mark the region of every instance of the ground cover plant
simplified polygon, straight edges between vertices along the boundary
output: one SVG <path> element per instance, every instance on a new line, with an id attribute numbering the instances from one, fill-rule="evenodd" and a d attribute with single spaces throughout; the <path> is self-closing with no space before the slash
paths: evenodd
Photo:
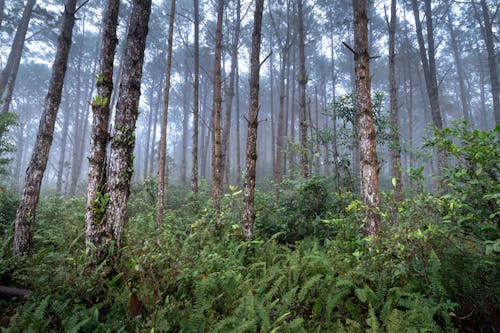
<path id="1" fill-rule="evenodd" d="M 500 246 L 498 225 L 499 185 L 497 131 L 487 132 L 471 131 L 457 123 L 452 129 L 436 132 L 429 144 L 440 145 L 450 155 L 450 163 L 442 179 L 443 189 L 430 193 L 415 185 L 402 202 L 393 201 L 391 190 L 385 193 L 381 209 L 383 234 L 377 239 L 363 237 L 362 203 L 348 187 L 339 192 L 333 191 L 333 180 L 322 177 L 313 177 L 307 180 L 287 180 L 280 189 L 257 193 L 256 237 L 250 242 L 241 241 L 241 191 L 233 186 L 223 199 L 221 211 L 217 212 L 210 205 L 206 188 L 202 186 L 198 197 L 183 188 L 171 187 L 169 205 L 160 229 L 155 225 L 155 181 L 133 185 L 126 234 L 126 245 L 122 248 L 118 266 L 111 270 L 104 264 L 89 269 L 86 262 L 83 223 L 86 203 L 83 197 L 64 198 L 53 195 L 46 195 L 38 207 L 38 222 L 33 256 L 11 257 L 12 225 L 17 199 L 7 188 L 0 191 L 1 215 L 0 284 L 32 290 L 26 299 L 0 300 L 2 332 L 380 332 L 495 332 L 499 330 L 500 278 Z M 413 182 L 423 181 L 415 176 Z"/>

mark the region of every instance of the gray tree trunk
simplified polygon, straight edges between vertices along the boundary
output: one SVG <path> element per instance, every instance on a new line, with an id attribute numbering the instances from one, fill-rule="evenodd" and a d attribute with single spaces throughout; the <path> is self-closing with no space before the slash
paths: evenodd
<path id="1" fill-rule="evenodd" d="M 192 170 L 191 189 L 196 195 L 198 192 L 198 145 L 199 137 L 198 139 L 199 127 L 199 80 L 200 76 L 199 69 L 199 21 L 200 21 L 199 14 L 199 0 L 193 0 L 194 10 L 194 67 L 193 98 L 193 121 L 192 152 Z"/>
<path id="2" fill-rule="evenodd" d="M 305 68 L 305 36 L 303 18 L 303 0 L 298 0 L 298 19 L 299 41 L 299 74 L 298 78 L 299 90 L 299 103 L 300 111 L 299 115 L 300 123 L 300 132 L 301 154 L 301 160 L 300 158 L 302 177 L 306 179 L 309 175 L 308 160 L 307 135 L 306 96 L 306 85 L 308 81 L 308 75 Z"/>
<path id="3" fill-rule="evenodd" d="M 397 94 L 396 75 L 395 52 L 396 19 L 396 0 L 391 0 L 391 5 L 390 20 L 388 21 L 389 39 L 389 75 L 390 95 L 390 99 L 391 143 L 391 155 L 392 173 L 395 180 L 395 188 L 394 197 L 396 201 L 400 201 L 404 200 L 402 178 L 401 151 L 399 126 L 398 103 Z"/>
<path id="4" fill-rule="evenodd" d="M 253 226 L 255 219 L 255 210 L 254 206 L 255 186 L 256 173 L 257 151 L 258 118 L 259 110 L 259 90 L 260 66 L 261 32 L 264 0 L 255 0 L 254 23 L 252 37 L 252 48 L 250 60 L 250 103 L 248 117 L 248 131 L 246 149 L 246 171 L 243 189 L 244 196 L 243 207 L 242 227 L 243 233 L 243 239 L 250 240 L 253 235 Z"/>
<path id="5" fill-rule="evenodd" d="M 17 75 L 21 59 L 25 41 L 25 37 L 27 32 L 32 13 L 33 8 L 36 4 L 36 0 L 28 0 L 24 9 L 22 17 L 18 25 L 9 56 L 4 69 L 1 74 L 0 81 L 0 90 L 1 98 L 3 102 L 2 107 L 2 112 L 4 113 L 8 112 L 13 93 L 14 88 Z M 3 7 L 2 9 L 2 17 L 3 15 Z"/>
<path id="6" fill-rule="evenodd" d="M 379 190 L 378 161 L 375 140 L 376 136 L 373 121 L 373 114 L 371 96 L 371 84 L 369 64 L 368 37 L 366 0 L 353 0 L 354 20 L 354 39 L 355 61 L 355 78 L 357 103 L 357 120 L 360 160 L 361 194 L 363 203 L 366 207 L 365 214 L 365 235 L 372 237 L 376 237 L 380 232 L 380 216 L 377 211 L 380 199 Z"/>
<path id="7" fill-rule="evenodd" d="M 64 17 L 60 34 L 47 95 L 45 100 L 44 109 L 41 117 L 37 136 L 31 159 L 26 172 L 25 184 L 22 197 L 16 214 L 14 240 L 13 245 L 13 255 L 17 256 L 31 253 L 34 245 L 34 237 L 36 210 L 36 206 L 39 199 L 41 183 L 47 164 L 50 150 L 53 139 L 55 122 L 60 104 L 64 79 L 67 67 L 68 57 L 72 40 L 72 31 L 74 26 L 75 18 L 76 4 L 77 0 L 68 0 L 65 6 L 63 17 Z"/>
<path id="8" fill-rule="evenodd" d="M 166 152 L 168 117 L 169 97 L 171 78 L 172 51 L 175 8 L 176 1 L 172 0 L 171 2 L 167 50 L 166 68 L 165 75 L 166 83 L 163 98 L 163 110 L 161 123 L 160 141 L 158 155 L 158 166 L 157 189 L 157 214 L 156 219 L 158 228 L 160 226 L 163 218 L 165 203 L 165 198 L 166 158 L 167 150 Z"/>
<path id="9" fill-rule="evenodd" d="M 213 143 L 212 148 L 212 197 L 213 205 L 216 210 L 220 210 L 220 203 L 222 195 L 222 186 L 224 155 L 224 151 L 222 145 L 221 125 L 222 97 L 222 81 L 221 68 L 222 46 L 222 28 L 224 8 L 224 0 L 218 0 L 217 15 L 217 23 L 215 35 L 214 77 L 213 98 L 213 111 L 212 115 L 213 127 L 212 139 Z"/>
<path id="10" fill-rule="evenodd" d="M 135 143 L 135 128 L 138 115 L 141 81 L 149 18 L 151 10 L 151 0 L 134 0 L 126 45 L 125 55 L 117 105 L 114 120 L 115 125 L 111 143 L 111 147 L 107 185 L 107 191 L 109 195 L 109 202 L 106 208 L 106 233 L 109 244 L 114 244 L 112 256 L 117 257 L 123 242 L 123 231 L 126 219 L 126 209 L 130 190 L 130 180 L 133 173 L 133 154 Z"/>
<path id="11" fill-rule="evenodd" d="M 109 140 L 108 130 L 110 113 L 110 104 L 113 88 L 113 67 L 117 42 L 118 42 L 116 33 L 119 14 L 119 0 L 107 0 L 102 23 L 104 28 L 102 38 L 100 61 L 100 72 L 97 78 L 97 95 L 92 102 L 93 119 L 91 133 L 90 150 L 88 159 L 89 163 L 87 195 L 86 226 L 85 236 L 87 256 L 95 256 L 96 263 L 102 261 L 107 254 L 109 245 L 107 242 L 105 213 L 109 195 L 106 190 L 107 147 Z"/>

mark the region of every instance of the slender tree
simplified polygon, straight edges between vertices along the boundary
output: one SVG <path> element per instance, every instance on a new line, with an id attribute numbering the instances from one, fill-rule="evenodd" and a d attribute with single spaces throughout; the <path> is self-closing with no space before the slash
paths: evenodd
<path id="1" fill-rule="evenodd" d="M 191 188 L 194 193 L 198 194 L 198 149 L 199 117 L 199 81 L 200 77 L 199 68 L 199 49 L 200 45 L 199 40 L 199 25 L 200 21 L 199 12 L 199 0 L 193 0 L 194 10 L 194 66 L 193 97 L 193 115 L 192 158 L 192 173 Z"/>
<path id="2" fill-rule="evenodd" d="M 110 113 L 110 104 L 113 87 L 113 67 L 117 42 L 116 33 L 118 22 L 120 0 L 107 0 L 104 15 L 102 20 L 103 28 L 100 61 L 100 73 L 97 77 L 97 95 L 92 102 L 93 120 L 91 132 L 90 150 L 88 159 L 89 163 L 87 195 L 86 226 L 86 250 L 88 255 L 94 255 L 99 263 L 107 253 L 107 247 L 103 245 L 106 241 L 106 231 L 105 210 L 109 196 L 106 191 L 106 168 L 107 148 L 109 140 L 108 130 Z"/>
<path id="3" fill-rule="evenodd" d="M 396 0 L 391 0 L 390 20 L 388 20 L 389 40 L 389 74 L 390 96 L 390 108 L 391 136 L 391 148 L 392 172 L 395 183 L 395 189 L 394 198 L 398 201 L 404 200 L 403 191 L 401 165 L 401 150 L 399 128 L 398 101 L 397 98 L 396 72 L 395 53 L 396 15 Z"/>
<path id="4" fill-rule="evenodd" d="M 308 75 L 305 68 L 305 37 L 303 17 L 303 0 L 298 0 L 298 11 L 299 55 L 299 74 L 298 78 L 299 88 L 299 103 L 300 111 L 299 115 L 300 121 L 300 132 L 301 154 L 301 169 L 303 178 L 307 178 L 309 174 L 308 165 L 307 139 L 306 100 L 306 85 L 308 81 Z"/>
<path id="5" fill-rule="evenodd" d="M 36 3 L 36 0 L 28 0 L 24 9 L 21 20 L 20 19 L 8 58 L 4 69 L 1 74 L 0 81 L 0 89 L 2 104 L 2 112 L 6 114 L 9 110 L 15 84 L 25 42 L 25 37 L 27 32 L 33 9 Z M 2 9 L 2 15 L 3 13 L 3 7 Z"/>
<path id="6" fill-rule="evenodd" d="M 378 161 L 375 140 L 376 136 L 373 121 L 373 114 L 371 96 L 371 84 L 369 63 L 370 57 L 368 47 L 368 29 L 367 24 L 368 20 L 366 6 L 366 0 L 353 0 L 354 22 L 355 82 L 356 87 L 357 121 L 359 148 L 360 154 L 361 194 L 363 203 L 366 207 L 365 214 L 366 218 L 365 223 L 365 235 L 375 237 L 380 233 L 380 216 L 377 211 L 380 199 L 379 191 Z"/>
<path id="7" fill-rule="evenodd" d="M 262 20 L 264 0 L 255 0 L 254 20 L 252 38 L 252 48 L 250 62 L 250 103 L 248 117 L 248 131 L 246 149 L 246 171 L 243 189 L 244 197 L 243 216 L 242 221 L 243 239 L 250 240 L 253 235 L 253 226 L 255 218 L 254 200 L 255 190 L 256 169 L 257 155 L 257 143 L 259 103 L 260 57 Z"/>
<path id="8" fill-rule="evenodd" d="M 22 197 L 16 214 L 13 253 L 15 257 L 27 253 L 31 253 L 33 248 L 33 241 L 35 225 L 36 207 L 39 199 L 41 183 L 47 164 L 50 150 L 53 139 L 54 129 L 56 118 L 61 100 L 64 78 L 66 73 L 68 58 L 72 40 L 72 32 L 75 20 L 76 4 L 77 0 L 67 0 L 63 16 L 63 21 L 50 81 L 42 115 L 41 117 L 37 136 L 31 159 L 26 172 L 25 184 Z"/>
<path id="9" fill-rule="evenodd" d="M 171 80 L 172 51 L 175 8 L 176 1 L 172 0 L 171 3 L 169 25 L 166 66 L 165 75 L 166 83 L 163 98 L 163 110 L 161 122 L 161 130 L 158 156 L 157 201 L 157 214 L 156 219 L 158 227 L 160 226 L 163 218 L 165 203 L 165 189 L 166 167 L 166 153 L 167 133 L 168 119 L 169 97 Z"/>
<path id="10" fill-rule="evenodd" d="M 495 54 L 495 44 L 493 31 L 492 22 L 486 0 L 481 0 L 480 3 L 482 12 L 484 28 L 484 37 L 487 51 L 491 88 L 491 92 L 493 101 L 493 105 L 495 121 L 496 125 L 500 125 L 500 86 L 498 77 L 497 64 L 497 60 Z"/>
<path id="11" fill-rule="evenodd" d="M 220 203 L 222 195 L 223 166 L 224 158 L 224 153 L 222 145 L 221 115 L 222 107 L 222 80 L 221 69 L 222 47 L 222 28 L 224 9 L 224 0 L 218 0 L 217 15 L 217 23 L 215 35 L 214 77 L 213 98 L 212 123 L 213 121 L 212 132 L 212 138 L 213 142 L 212 149 L 212 179 L 213 183 L 212 188 L 212 197 L 213 205 L 216 210 L 220 210 Z"/>

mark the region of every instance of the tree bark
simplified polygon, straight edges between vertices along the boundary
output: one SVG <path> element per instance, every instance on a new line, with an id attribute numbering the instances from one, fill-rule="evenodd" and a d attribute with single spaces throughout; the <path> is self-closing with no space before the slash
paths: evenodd
<path id="1" fill-rule="evenodd" d="M 396 201 L 400 201 L 404 200 L 401 167 L 401 151 L 399 127 L 398 102 L 397 97 L 396 72 L 395 55 L 396 16 L 396 0 L 391 0 L 391 5 L 390 20 L 388 21 L 389 39 L 389 74 L 390 96 L 390 115 L 391 127 L 390 131 L 391 139 L 391 151 L 392 173 L 395 181 L 394 188 L 395 186 L 394 198 Z"/>
<path id="2" fill-rule="evenodd" d="M 200 21 L 199 14 L 199 0 L 193 0 L 194 10 L 194 62 L 193 103 L 193 115 L 192 158 L 192 170 L 191 189 L 196 195 L 198 192 L 198 162 L 199 120 L 199 81 L 200 77 L 199 70 L 199 22 Z"/>
<path id="3" fill-rule="evenodd" d="M 23 194 L 16 214 L 13 253 L 14 256 L 31 253 L 33 249 L 36 212 L 36 208 L 39 198 L 42 179 L 46 167 L 53 138 L 55 122 L 61 98 L 64 79 L 67 67 L 68 57 L 72 40 L 72 32 L 75 20 L 76 0 L 68 0 L 65 6 L 64 17 L 48 90 L 40 123 L 34 149 L 26 173 L 26 179 Z"/>
<path id="4" fill-rule="evenodd" d="M 9 56 L 4 69 L 1 74 L 0 81 L 0 91 L 2 102 L 2 113 L 8 113 L 10 104 L 21 59 L 25 41 L 25 39 L 33 9 L 36 3 L 36 0 L 28 0 L 24 9 L 22 17 L 18 25 Z M 2 9 L 2 15 L 3 13 L 3 7 Z"/>
<path id="5" fill-rule="evenodd" d="M 166 154 L 167 133 L 168 119 L 169 96 L 171 81 L 172 48 L 175 11 L 176 0 L 172 0 L 171 2 L 169 26 L 167 51 L 166 68 L 165 75 L 166 83 L 163 98 L 163 110 L 161 122 L 161 130 L 158 157 L 157 197 L 157 214 L 156 218 L 157 226 L 160 227 L 163 217 L 165 202 Z"/>
<path id="6" fill-rule="evenodd" d="M 212 140 L 213 138 L 212 155 L 212 196 L 213 206 L 218 212 L 220 209 L 220 203 L 222 195 L 222 186 L 224 155 L 224 151 L 222 146 L 221 125 L 222 93 L 221 56 L 222 58 L 222 28 L 224 8 L 224 0 L 218 0 L 217 17 L 217 23 L 215 35 L 214 77 L 213 98 L 213 111 L 212 115 L 213 127 Z"/>
<path id="7" fill-rule="evenodd" d="M 457 33 L 454 28 L 453 25 L 452 11 L 450 6 L 447 15 L 447 24 L 453 56 L 456 69 L 458 82 L 461 101 L 462 107 L 462 114 L 466 122 L 471 123 L 470 110 L 470 103 L 468 99 L 466 86 L 465 85 L 466 78 L 465 77 L 463 67 L 462 60 L 460 56 L 460 52 L 458 46 L 457 37 Z M 449 4 L 448 0 L 446 4 Z"/>
<path id="8" fill-rule="evenodd" d="M 488 58 L 489 72 L 491 87 L 491 91 L 493 102 L 494 115 L 495 119 L 495 123 L 497 126 L 500 125 L 500 87 L 498 78 L 497 63 L 495 56 L 495 48 L 493 30 L 492 26 L 492 22 L 486 0 L 482 0 L 480 1 L 484 23 L 484 35 Z"/>
<path id="9" fill-rule="evenodd" d="M 88 159 L 89 163 L 87 197 L 86 220 L 85 224 L 86 250 L 88 256 L 94 256 L 98 263 L 102 261 L 107 253 L 106 238 L 106 227 L 105 213 L 109 195 L 106 191 L 107 148 L 109 140 L 108 130 L 110 113 L 110 104 L 113 88 L 113 67 L 116 49 L 118 41 L 116 33 L 119 14 L 119 0 L 107 0 L 106 7 L 102 22 L 104 28 L 102 38 L 100 61 L 100 72 L 97 78 L 97 95 L 92 102 L 93 119 L 91 133 L 90 150 Z"/>
<path id="10" fill-rule="evenodd" d="M 189 95 L 189 82 L 190 74 L 188 70 L 188 60 L 187 56 L 184 60 L 184 83 L 182 99 L 183 99 L 183 108 L 182 131 L 182 140 L 181 163 L 181 171 L 180 169 L 181 177 L 181 181 L 182 185 L 187 186 L 187 150 L 189 133 L 189 117 L 190 109 L 188 101 Z"/>
<path id="11" fill-rule="evenodd" d="M 56 185 L 56 191 L 59 195 L 63 195 L 63 189 L 62 185 L 63 181 L 63 173 L 65 165 L 66 151 L 67 140 L 68 136 L 69 122 L 69 116 L 70 112 L 68 92 L 65 92 L 64 115 L 63 119 L 63 123 L 61 137 L 61 152 L 59 158 L 57 178 Z"/>
<path id="12" fill-rule="evenodd" d="M 298 8 L 299 52 L 299 75 L 298 80 L 299 86 L 300 126 L 301 159 L 301 169 L 303 178 L 308 178 L 309 174 L 308 162 L 307 135 L 307 124 L 306 85 L 308 81 L 308 75 L 305 68 L 305 36 L 303 18 L 303 0 L 298 0 Z"/>
<path id="13" fill-rule="evenodd" d="M 123 242 L 123 233 L 126 217 L 126 209 L 130 190 L 130 180 L 133 173 L 133 154 L 135 143 L 135 129 L 138 112 L 145 45 L 148 32 L 148 23 L 151 10 L 151 0 L 134 0 L 127 39 L 123 69 L 114 121 L 115 125 L 114 132 L 111 142 L 111 147 L 107 185 L 107 189 L 109 196 L 109 202 L 106 208 L 106 232 L 107 236 L 106 241 L 110 246 L 110 255 L 116 259 Z"/>
<path id="14" fill-rule="evenodd" d="M 253 226 L 255 219 L 254 199 L 255 193 L 256 166 L 257 158 L 257 144 L 258 124 L 259 102 L 260 57 L 262 20 L 264 0 L 256 0 L 255 4 L 254 21 L 252 37 L 252 48 L 250 62 L 250 103 L 248 117 L 248 129 L 246 151 L 246 171 L 243 189 L 244 196 L 242 226 L 244 240 L 250 240 L 253 235 Z"/>
<path id="15" fill-rule="evenodd" d="M 437 77 L 435 59 L 435 52 L 433 26 L 432 19 L 431 0 L 424 0 L 425 8 L 427 35 L 427 44 L 428 48 L 426 52 L 425 42 L 423 37 L 422 28 L 417 0 L 412 0 L 412 7 L 414 15 L 416 27 L 417 39 L 418 41 L 426 88 L 431 108 L 432 121 L 435 127 L 442 130 L 443 124 L 439 101 L 439 91 L 437 81 Z M 440 173 L 440 169 L 445 166 L 445 160 L 444 153 L 438 149 L 437 154 L 438 175 Z"/>
<path id="16" fill-rule="evenodd" d="M 373 121 L 373 114 L 371 96 L 371 84 L 369 64 L 370 57 L 368 49 L 368 34 L 367 21 L 366 0 L 353 0 L 354 20 L 355 79 L 357 99 L 357 119 L 358 135 L 360 155 L 361 192 L 363 204 L 366 206 L 365 215 L 365 233 L 367 236 L 374 237 L 378 236 L 380 232 L 380 216 L 377 211 L 380 199 L 379 191 L 378 163 L 375 140 L 376 136 Z"/>

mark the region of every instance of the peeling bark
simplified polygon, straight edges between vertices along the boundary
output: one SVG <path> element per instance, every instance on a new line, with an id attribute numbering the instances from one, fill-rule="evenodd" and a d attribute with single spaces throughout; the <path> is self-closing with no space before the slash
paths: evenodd
<path id="1" fill-rule="evenodd" d="M 377 211 L 380 199 L 379 192 L 378 162 L 375 142 L 376 136 L 373 121 L 373 114 L 371 96 L 371 84 L 369 64 L 368 39 L 366 0 L 353 0 L 354 20 L 355 80 L 357 99 L 357 122 L 360 157 L 361 194 L 363 203 L 366 207 L 365 212 L 365 235 L 372 237 L 376 237 L 380 232 L 380 216 Z"/>

